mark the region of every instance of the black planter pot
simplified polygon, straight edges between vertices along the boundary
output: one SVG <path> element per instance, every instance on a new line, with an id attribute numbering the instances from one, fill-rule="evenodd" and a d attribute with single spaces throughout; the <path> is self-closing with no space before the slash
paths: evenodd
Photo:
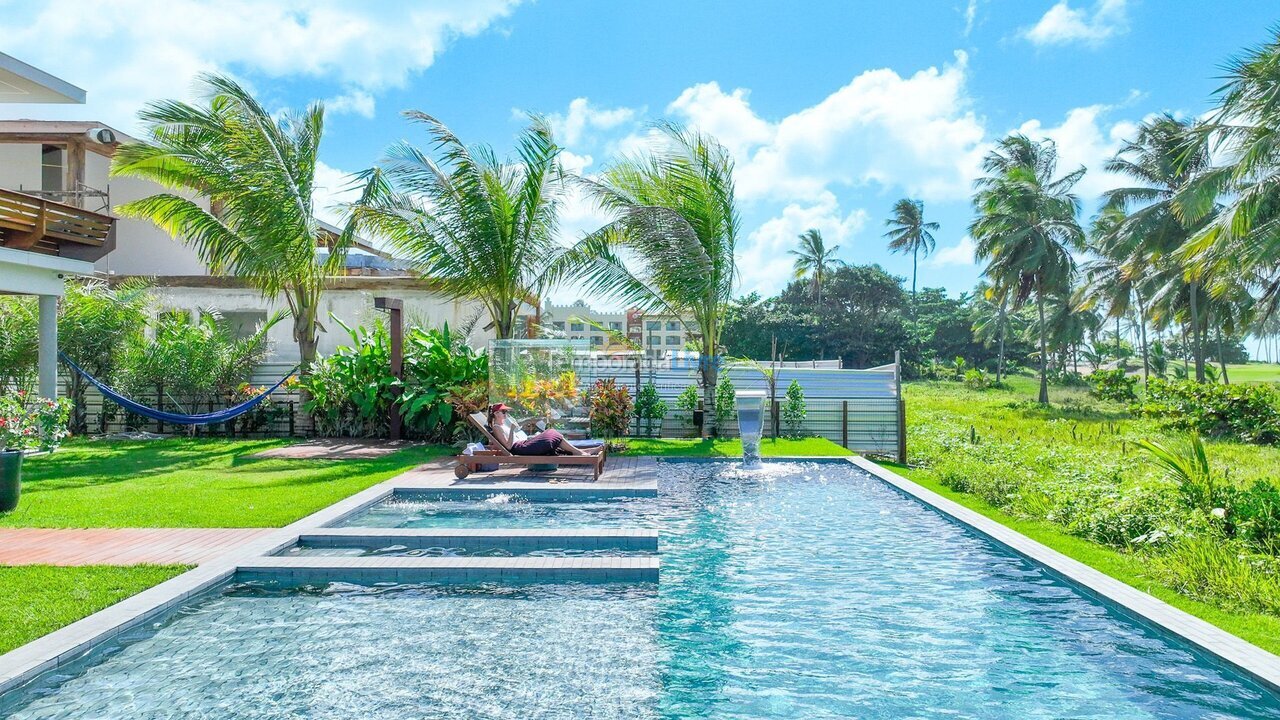
<path id="1" fill-rule="evenodd" d="M 0 451 L 0 512 L 7 512 L 16 508 L 19 502 L 23 455 L 22 451 Z"/>

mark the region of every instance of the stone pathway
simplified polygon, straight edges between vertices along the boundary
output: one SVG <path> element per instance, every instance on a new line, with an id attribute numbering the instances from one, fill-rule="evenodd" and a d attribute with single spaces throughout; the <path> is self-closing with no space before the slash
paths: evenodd
<path id="1" fill-rule="evenodd" d="M 214 528 L 92 529 L 60 529 L 14 528 L 0 530 L 0 565 L 50 564 L 67 566 L 84 565 L 184 564 L 197 565 L 222 555 L 250 541 L 276 531 L 272 528 L 236 529 Z"/>

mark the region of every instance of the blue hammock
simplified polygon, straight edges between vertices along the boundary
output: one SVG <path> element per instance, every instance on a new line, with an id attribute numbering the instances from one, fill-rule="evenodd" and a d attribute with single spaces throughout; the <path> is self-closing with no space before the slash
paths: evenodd
<path id="1" fill-rule="evenodd" d="M 250 411 L 287 381 L 292 371 L 270 388 L 238 405 L 218 411 L 209 413 L 189 415 L 167 412 L 140 404 L 122 395 L 92 376 L 73 362 L 64 354 L 59 351 L 59 358 L 98 389 L 104 397 L 111 400 L 130 412 L 159 421 L 182 425 L 205 425 L 225 422 Z"/>

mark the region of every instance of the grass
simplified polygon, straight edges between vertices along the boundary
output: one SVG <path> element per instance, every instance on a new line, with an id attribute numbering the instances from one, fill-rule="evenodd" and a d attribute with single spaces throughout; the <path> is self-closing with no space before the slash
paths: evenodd
<path id="1" fill-rule="evenodd" d="M 714 439 L 629 438 L 625 441 L 627 446 L 626 455 L 649 455 L 675 457 L 741 457 L 743 453 L 741 440 L 728 438 Z M 762 438 L 760 447 L 762 456 L 848 456 L 854 453 L 831 441 L 820 437 L 791 439 L 785 438 Z"/>
<path id="2" fill-rule="evenodd" d="M 1188 598 L 1163 584 L 1152 572 L 1149 564 L 1144 558 L 1115 550 L 1067 533 L 1062 527 L 1048 521 L 1014 516 L 972 495 L 955 491 L 940 484 L 928 470 L 907 467 L 894 463 L 882 462 L 880 464 L 943 496 L 1023 534 L 1057 551 L 1204 620 L 1273 653 L 1280 654 L 1280 618 L 1260 613 L 1228 612 L 1207 603 Z"/>
<path id="3" fill-rule="evenodd" d="M 51 455 L 29 458 L 24 463 L 22 496 L 18 509 L 0 516 L 0 527 L 87 528 L 118 527 L 280 527 L 426 461 L 452 453 L 446 446 L 409 447 L 382 458 L 365 460 L 256 460 L 247 456 L 286 443 L 282 441 L 191 439 L 182 438 L 150 441 L 78 441 L 69 443 Z"/>
<path id="4" fill-rule="evenodd" d="M 102 566 L 63 567 L 43 565 L 0 566 L 0 653 L 6 652 L 186 571 L 190 567 L 145 565 L 124 567 Z"/>
<path id="5" fill-rule="evenodd" d="M 1248 383 L 1252 384 L 1271 383 L 1280 383 L 1280 364 L 1257 362 L 1252 362 L 1245 364 L 1228 364 L 1228 377 L 1232 383 Z"/>

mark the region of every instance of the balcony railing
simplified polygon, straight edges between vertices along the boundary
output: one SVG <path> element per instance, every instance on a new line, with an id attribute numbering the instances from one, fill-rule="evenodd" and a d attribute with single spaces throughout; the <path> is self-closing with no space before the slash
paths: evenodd
<path id="1" fill-rule="evenodd" d="M 98 260 L 112 250 L 115 244 L 115 217 L 15 191 L 0 189 L 0 247 L 22 250 L 92 262 Z"/>

